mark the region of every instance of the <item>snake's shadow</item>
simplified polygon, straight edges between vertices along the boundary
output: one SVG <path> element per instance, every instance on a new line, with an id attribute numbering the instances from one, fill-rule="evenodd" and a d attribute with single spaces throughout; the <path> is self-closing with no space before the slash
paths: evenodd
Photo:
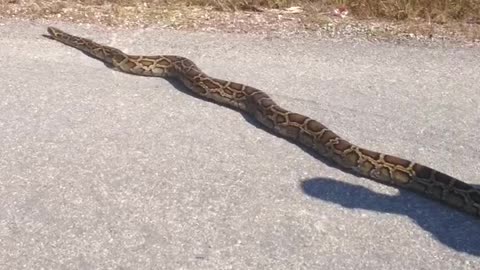
<path id="1" fill-rule="evenodd" d="M 301 189 L 309 196 L 338 204 L 344 207 L 352 209 L 363 209 L 367 210 L 406 216 L 412 219 L 423 229 L 431 233 L 433 237 L 443 244 L 457 251 L 463 252 L 480 257 L 480 221 L 468 215 L 458 211 L 454 211 L 449 207 L 444 206 L 437 202 L 421 197 L 411 191 L 399 190 L 398 194 L 394 196 L 376 193 L 364 187 L 326 178 L 312 178 L 301 181 Z"/>
<path id="2" fill-rule="evenodd" d="M 473 255 L 480 256 L 480 221 L 472 216 L 463 213 L 441 203 L 426 198 L 411 191 L 399 189 L 399 194 L 395 196 L 390 196 L 373 192 L 361 186 L 354 185 L 331 179 L 320 178 L 302 180 L 301 188 L 306 194 L 313 197 L 338 204 L 351 209 L 364 209 L 373 211 L 403 215 L 412 219 L 421 227 L 432 234 L 438 241 L 455 250 Z M 286 139 L 325 164 L 332 167 L 365 179 L 364 177 L 347 170 L 326 159 L 310 149 L 290 139 Z M 194 94 L 180 82 L 174 79 L 167 79 L 176 89 L 188 95 L 208 101 L 202 97 Z M 256 121 L 246 113 L 238 110 L 246 121 L 254 126 L 282 139 L 284 138 L 272 132 Z"/>

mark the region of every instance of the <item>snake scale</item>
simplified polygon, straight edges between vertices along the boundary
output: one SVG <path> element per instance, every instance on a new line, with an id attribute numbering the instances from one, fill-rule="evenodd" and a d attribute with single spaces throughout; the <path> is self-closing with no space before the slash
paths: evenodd
<path id="1" fill-rule="evenodd" d="M 49 38 L 80 50 L 91 56 L 100 60 L 117 70 L 131 74 L 178 79 L 192 92 L 206 99 L 231 108 L 244 112 L 255 119 L 271 132 L 298 143 L 318 154 L 326 160 L 331 161 L 342 169 L 385 184 L 411 190 L 447 204 L 464 212 L 480 217 L 480 190 L 466 183 L 426 166 L 394 156 L 365 149 L 355 145 L 342 138 L 319 122 L 306 116 L 285 109 L 276 104 L 274 100 L 263 91 L 246 85 L 214 78 L 201 71 L 192 61 L 184 57 L 174 55 L 144 56 L 128 55 L 118 49 L 96 43 L 89 39 L 71 35 L 53 27 L 48 27 Z"/>

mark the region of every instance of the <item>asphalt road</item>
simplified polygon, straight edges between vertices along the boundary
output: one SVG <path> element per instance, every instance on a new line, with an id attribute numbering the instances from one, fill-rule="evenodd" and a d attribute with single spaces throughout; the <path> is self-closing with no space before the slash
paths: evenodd
<path id="1" fill-rule="evenodd" d="M 116 72 L 76 50 L 42 37 L 48 24 L 136 54 L 179 54 L 190 58 L 212 76 L 248 84 L 265 90 L 281 105 L 319 120 L 353 143 L 420 162 L 474 184 L 480 185 L 480 92 L 480 48 L 431 47 L 290 37 L 282 38 L 245 35 L 176 32 L 157 29 L 104 29 L 95 26 L 2 21 L 0 28 L 0 269 L 480 269 L 480 221 L 417 195 L 344 173 L 321 162 L 298 147 L 259 128 L 237 112 L 187 95 L 179 87 L 160 78 L 140 77 Z"/>

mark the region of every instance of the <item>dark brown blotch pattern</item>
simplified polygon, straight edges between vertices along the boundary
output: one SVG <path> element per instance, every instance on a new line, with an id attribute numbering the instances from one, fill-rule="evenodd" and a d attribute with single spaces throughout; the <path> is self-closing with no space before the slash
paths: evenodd
<path id="1" fill-rule="evenodd" d="M 290 123 L 294 123 L 300 125 L 302 125 L 307 119 L 307 117 L 303 115 L 296 113 L 289 113 L 288 115 L 288 119 Z"/>
<path id="2" fill-rule="evenodd" d="M 327 144 L 331 140 L 338 137 L 336 134 L 329 130 L 325 130 L 325 131 L 321 136 L 317 137 L 317 141 L 323 144 Z"/>
<path id="3" fill-rule="evenodd" d="M 312 133 L 316 133 L 320 132 L 326 128 L 326 127 L 317 121 L 311 119 L 306 125 L 306 126 L 308 130 L 314 132 Z"/>
<path id="4" fill-rule="evenodd" d="M 389 155 L 384 155 L 384 161 L 392 164 L 399 165 L 406 168 L 409 167 L 409 166 L 411 162 L 407 160 L 397 157 Z"/>
<path id="5" fill-rule="evenodd" d="M 419 164 L 415 164 L 413 167 L 413 169 L 415 173 L 416 176 L 423 179 L 431 179 L 433 172 L 434 171 L 430 168 Z"/>

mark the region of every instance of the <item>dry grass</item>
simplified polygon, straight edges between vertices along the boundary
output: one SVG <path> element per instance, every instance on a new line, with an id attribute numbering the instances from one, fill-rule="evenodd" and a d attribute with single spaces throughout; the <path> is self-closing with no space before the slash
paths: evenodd
<path id="1" fill-rule="evenodd" d="M 480 0 L 183 0 L 174 2 L 178 3 L 181 2 L 187 5 L 210 6 L 222 11 L 243 10 L 250 10 L 255 7 L 271 8 L 284 8 L 294 6 L 304 6 L 315 7 L 317 11 L 319 8 L 344 5 L 357 17 L 366 18 L 379 18 L 399 20 L 412 19 L 417 19 L 419 18 L 436 22 L 444 23 L 448 21 L 471 20 L 480 20 Z"/>
<path id="2" fill-rule="evenodd" d="M 438 35 L 439 31 L 430 25 L 443 25 L 444 31 L 440 35 L 449 32 L 455 35 L 460 32 L 469 39 L 474 40 L 480 39 L 480 0 L 0 0 L 0 17 L 39 18 L 68 20 L 77 22 L 96 23 L 107 25 L 142 26 L 160 24 L 177 28 L 186 28 L 207 29 L 217 28 L 237 31 L 243 27 L 239 32 L 245 32 L 263 28 L 267 31 L 282 29 L 295 31 L 312 30 L 318 29 L 333 22 L 337 25 L 345 22 L 372 21 L 380 21 L 403 25 L 403 29 L 396 32 L 418 32 L 427 36 Z M 335 19 L 331 15 L 334 8 L 344 6 L 350 11 L 349 17 L 344 20 Z M 287 12 L 283 13 L 284 9 L 294 6 L 302 7 L 303 12 L 292 14 Z"/>
<path id="3" fill-rule="evenodd" d="M 41 6 L 46 6 L 51 2 L 56 2 L 57 9 L 71 5 L 68 3 L 74 3 L 86 6 L 102 6 L 106 5 L 122 7 L 133 7 L 144 6 L 164 8 L 173 5 L 195 6 L 210 7 L 216 10 L 221 11 L 257 10 L 258 8 L 279 9 L 294 6 L 299 6 L 308 7 L 308 10 L 317 11 L 336 6 L 345 5 L 356 18 L 378 18 L 395 20 L 416 19 L 420 18 L 425 20 L 442 23 L 450 21 L 456 21 L 467 20 L 480 22 L 480 0 L 65 0 L 61 1 L 57 0 L 0 0 L 0 4 L 19 4 L 36 6 L 41 9 Z"/>
<path id="4" fill-rule="evenodd" d="M 415 19 L 419 18 L 434 22 L 445 23 L 451 21 L 474 20 L 480 19 L 480 1 L 476 0 L 348 0 L 347 4 L 355 15 L 363 17 L 365 16 L 378 18 L 378 17 L 398 20 L 411 19 Z"/>

